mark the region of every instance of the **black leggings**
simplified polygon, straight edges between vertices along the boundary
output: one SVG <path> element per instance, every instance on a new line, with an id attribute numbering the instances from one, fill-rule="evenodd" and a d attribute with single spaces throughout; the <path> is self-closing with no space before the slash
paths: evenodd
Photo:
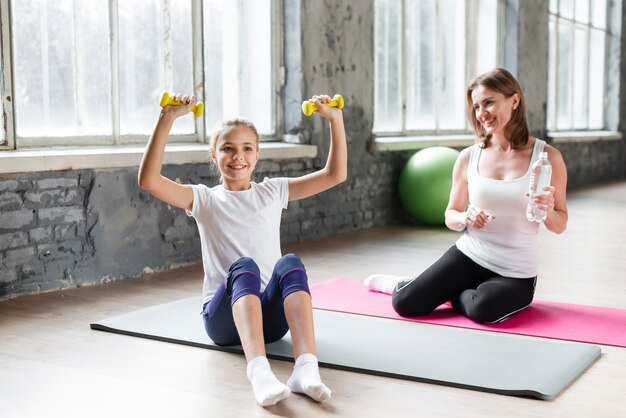
<path id="1" fill-rule="evenodd" d="M 479 323 L 491 323 L 500 322 L 531 304 L 534 294 L 536 277 L 526 278 L 512 278 L 499 275 L 478 265 L 453 245 L 432 265 L 417 277 L 409 281 L 399 283 L 393 291 L 392 303 L 395 310 L 401 316 L 410 317 L 425 316 L 444 303 L 451 300 L 453 308 L 468 318 Z"/>

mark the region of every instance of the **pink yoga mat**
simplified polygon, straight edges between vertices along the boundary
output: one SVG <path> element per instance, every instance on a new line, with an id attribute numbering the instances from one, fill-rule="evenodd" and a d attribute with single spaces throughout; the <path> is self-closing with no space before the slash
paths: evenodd
<path id="1" fill-rule="evenodd" d="M 626 347 L 626 310 L 620 309 L 552 302 L 534 301 L 529 307 L 501 323 L 486 325 L 478 324 L 462 316 L 448 306 L 440 307 L 428 316 L 417 318 L 405 318 L 398 315 L 392 308 L 390 295 L 370 291 L 359 281 L 337 278 L 311 285 L 311 291 L 314 308 L 318 309 L 443 325 L 508 333 L 600 344 Z"/>

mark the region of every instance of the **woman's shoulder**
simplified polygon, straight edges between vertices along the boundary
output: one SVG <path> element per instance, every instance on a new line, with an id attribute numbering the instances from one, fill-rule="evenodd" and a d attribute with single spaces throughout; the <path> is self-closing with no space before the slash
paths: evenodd
<path id="1" fill-rule="evenodd" d="M 557 161 L 559 162 L 563 162 L 564 164 L 564 160 L 560 151 L 555 147 L 551 145 L 546 143 L 544 147 L 544 152 L 548 152 L 548 159 L 553 163 Z"/>
<path id="2" fill-rule="evenodd" d="M 454 167 L 454 171 L 458 173 L 466 173 L 469 166 L 472 153 L 473 150 L 476 149 L 477 144 L 468 147 L 461 150 L 456 160 Z"/>
<path id="3" fill-rule="evenodd" d="M 457 161 L 464 162 L 465 162 L 469 161 L 471 154 L 477 150 L 481 149 L 481 143 L 476 143 L 472 145 L 465 148 L 460 151 Z"/>
<path id="4" fill-rule="evenodd" d="M 548 156 L 550 159 L 554 157 L 555 158 L 562 158 L 561 152 L 555 147 L 546 141 L 539 138 L 533 137 L 531 137 L 529 143 L 533 147 L 536 145 L 543 145 L 543 151 L 548 153 Z"/>

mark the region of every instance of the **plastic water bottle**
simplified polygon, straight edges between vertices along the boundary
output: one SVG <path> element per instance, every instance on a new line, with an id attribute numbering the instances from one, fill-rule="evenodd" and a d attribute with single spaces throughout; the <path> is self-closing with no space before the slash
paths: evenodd
<path id="1" fill-rule="evenodd" d="M 547 212 L 539 208 L 534 201 L 534 196 L 546 194 L 543 188 L 550 186 L 551 181 L 552 167 L 549 161 L 547 152 L 541 152 L 538 160 L 532 165 L 531 170 L 530 186 L 529 191 L 530 196 L 526 211 L 526 215 L 529 222 L 544 222 L 547 216 Z"/>

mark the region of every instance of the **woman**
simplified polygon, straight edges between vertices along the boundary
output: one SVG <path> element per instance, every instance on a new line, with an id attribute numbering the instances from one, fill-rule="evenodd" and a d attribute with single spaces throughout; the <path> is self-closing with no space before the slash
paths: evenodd
<path id="1" fill-rule="evenodd" d="M 411 317 L 427 315 L 443 303 L 451 302 L 453 308 L 465 316 L 479 323 L 497 323 L 530 305 L 534 295 L 539 261 L 537 239 L 540 223 L 527 221 L 525 212 L 529 197 L 530 166 L 539 158 L 539 152 L 546 151 L 553 168 L 551 185 L 543 190 L 545 194 L 534 197 L 535 202 L 548 213 L 545 222 L 546 229 L 558 234 L 565 230 L 568 217 L 566 202 L 567 171 L 564 161 L 559 151 L 541 140 L 530 136 L 526 116 L 525 100 L 519 83 L 506 69 L 497 68 L 474 79 L 467 89 L 468 117 L 477 136 L 477 142 L 460 153 L 453 170 L 453 182 L 445 217 L 447 228 L 464 233 L 436 262 L 413 280 L 381 275 L 369 276 L 365 284 L 373 291 L 393 292 L 393 308 L 402 316 Z"/>

